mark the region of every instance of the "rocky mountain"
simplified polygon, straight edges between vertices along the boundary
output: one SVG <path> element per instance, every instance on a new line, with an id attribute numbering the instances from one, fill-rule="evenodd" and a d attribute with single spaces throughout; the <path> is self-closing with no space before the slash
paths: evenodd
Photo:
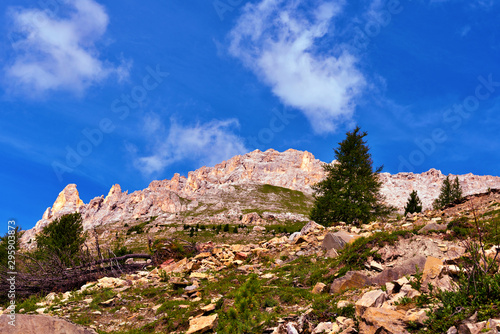
<path id="1" fill-rule="evenodd" d="M 290 149 L 283 153 L 270 149 L 264 152 L 257 150 L 244 155 L 239 155 L 212 167 L 204 167 L 189 173 L 187 177 L 177 174 L 171 179 L 153 181 L 146 189 L 133 192 L 123 191 L 119 185 L 112 186 L 107 196 L 96 197 L 86 205 L 80 198 L 75 184 L 70 184 L 60 193 L 52 207 L 47 209 L 34 228 L 26 232 L 23 237 L 24 243 L 30 239 L 52 220 L 64 214 L 77 211 L 81 213 L 85 230 L 104 224 L 121 221 L 125 222 L 154 216 L 165 222 L 179 221 L 190 222 L 205 219 L 229 222 L 249 212 L 270 212 L 279 219 L 307 220 L 307 213 L 312 203 L 312 191 L 311 186 L 324 178 L 323 162 L 317 159 L 309 152 Z M 441 184 L 445 176 L 438 170 L 432 169 L 422 174 L 402 173 L 393 175 L 386 173 L 379 174 L 383 183 L 382 191 L 387 203 L 402 210 L 411 191 L 416 189 L 425 208 L 430 208 L 433 200 L 438 196 Z M 500 177 L 468 175 L 458 175 L 465 195 L 485 192 L 490 188 L 500 188 Z"/>

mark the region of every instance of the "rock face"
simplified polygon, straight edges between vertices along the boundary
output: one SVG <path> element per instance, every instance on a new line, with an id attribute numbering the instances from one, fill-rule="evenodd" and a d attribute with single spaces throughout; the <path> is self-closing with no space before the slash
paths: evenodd
<path id="1" fill-rule="evenodd" d="M 386 202 L 399 208 L 404 208 L 410 193 L 414 190 L 416 190 L 422 202 L 424 210 L 432 207 L 432 203 L 438 196 L 443 180 L 447 177 L 438 170 L 434 169 L 428 171 L 420 174 L 408 173 L 400 173 L 393 175 L 386 173 L 381 173 L 380 176 L 382 183 L 381 193 L 385 196 Z M 486 192 L 489 188 L 493 189 L 500 188 L 500 177 L 488 176 L 478 176 L 470 173 L 463 175 L 457 175 L 462 187 L 464 196 Z M 450 175 L 450 178 L 454 179 L 456 175 Z"/>
<path id="2" fill-rule="evenodd" d="M 175 174 L 171 180 L 155 180 L 145 189 L 131 193 L 123 192 L 119 185 L 113 185 L 107 196 L 96 197 L 86 204 L 81 201 L 75 184 L 70 184 L 60 193 L 52 207 L 48 208 L 32 230 L 26 231 L 21 241 L 25 243 L 54 219 L 64 214 L 76 211 L 82 213 L 84 230 L 111 222 L 132 220 L 154 216 L 166 216 L 190 210 L 194 211 L 203 209 L 233 221 L 242 215 L 240 199 L 243 191 L 267 184 L 299 191 L 310 201 L 312 192 L 311 186 L 324 178 L 323 162 L 317 159 L 309 152 L 290 149 L 283 153 L 270 149 L 264 152 L 257 150 L 241 156 L 236 156 L 213 167 L 204 167 L 189 173 L 187 177 Z M 432 169 L 422 174 L 402 173 L 394 175 L 387 173 L 379 174 L 383 185 L 381 191 L 387 203 L 402 210 L 411 191 L 417 191 L 425 209 L 430 207 L 434 199 L 438 196 L 441 184 L 445 176 L 438 170 Z M 500 177 L 467 175 L 458 176 L 465 195 L 484 192 L 489 188 L 500 188 Z M 305 220 L 307 216 L 286 212 L 281 214 L 283 219 Z M 278 207 L 276 211 L 285 211 L 283 207 Z M 257 217 L 245 216 L 245 220 Z"/>
<path id="3" fill-rule="evenodd" d="M 58 318 L 42 315 L 36 315 L 16 314 L 15 321 L 15 326 L 9 325 L 9 316 L 5 315 L 0 315 L 0 333 L 23 334 L 57 333 L 76 334 L 97 334 L 94 330 L 77 325 L 65 320 Z"/>

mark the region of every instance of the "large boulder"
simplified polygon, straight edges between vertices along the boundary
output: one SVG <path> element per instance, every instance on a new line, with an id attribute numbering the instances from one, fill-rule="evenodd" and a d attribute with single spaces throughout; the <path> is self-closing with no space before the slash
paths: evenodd
<path id="1" fill-rule="evenodd" d="M 391 268 L 387 268 L 377 275 L 371 278 L 371 283 L 378 285 L 384 285 L 385 283 L 395 281 L 404 276 L 416 274 L 417 268 L 421 271 L 424 266 L 426 262 L 426 256 L 418 256 L 407 260 L 395 267 Z"/>
<path id="2" fill-rule="evenodd" d="M 419 233 L 426 233 L 430 231 L 442 231 L 447 229 L 447 225 L 445 224 L 439 224 L 435 222 L 431 222 L 419 230 Z"/>
<path id="3" fill-rule="evenodd" d="M 355 304 L 356 310 L 356 314 L 358 317 L 363 315 L 368 307 L 379 307 L 387 300 L 387 295 L 384 291 L 380 290 L 373 290 L 364 294 Z"/>
<path id="4" fill-rule="evenodd" d="M 310 221 L 301 229 L 300 234 L 301 235 L 306 235 L 313 232 L 319 232 L 325 229 L 325 227 L 313 221 Z"/>
<path id="5" fill-rule="evenodd" d="M 359 334 L 378 334 L 382 333 L 387 334 L 404 334 L 409 332 L 405 329 L 405 325 L 403 321 L 404 313 L 384 308 L 369 307 L 365 311 L 360 319 L 359 328 L 360 329 Z"/>
<path id="6" fill-rule="evenodd" d="M 452 282 L 449 276 L 444 273 L 444 265 L 442 260 L 431 256 L 429 256 L 426 261 L 422 275 L 422 288 L 425 292 L 429 292 L 428 285 L 430 284 L 437 289 L 444 290 L 448 291 L 452 289 Z"/>
<path id="7" fill-rule="evenodd" d="M 378 275 L 370 277 L 359 271 L 350 271 L 344 276 L 333 281 L 330 287 L 330 293 L 339 293 L 350 288 L 361 288 L 373 284 L 381 286 L 388 282 L 396 281 L 396 280 L 407 275 L 414 275 L 416 272 L 416 268 L 423 268 L 426 262 L 426 257 L 422 256 L 418 256 L 414 258 L 404 261 L 402 264 L 392 268 L 386 268 Z"/>
<path id="8" fill-rule="evenodd" d="M 38 315 L 16 314 L 15 317 L 15 322 L 12 323 L 12 315 L 5 314 L 0 316 L 0 333 L 7 334 L 43 334 L 47 333 L 82 334 L 98 334 L 92 329 L 88 328 L 72 323 L 67 320 L 59 318 L 43 315 Z"/>
<path id="9" fill-rule="evenodd" d="M 354 288 L 361 288 L 365 286 L 370 285 L 370 278 L 364 274 L 358 271 L 348 271 L 346 275 L 333 281 L 330 287 L 330 293 L 339 293 L 347 289 Z"/>
<path id="10" fill-rule="evenodd" d="M 323 240 L 322 243 L 321 247 L 326 250 L 330 250 L 331 249 L 340 250 L 344 248 L 346 243 L 343 239 L 330 233 L 328 233 Z"/>

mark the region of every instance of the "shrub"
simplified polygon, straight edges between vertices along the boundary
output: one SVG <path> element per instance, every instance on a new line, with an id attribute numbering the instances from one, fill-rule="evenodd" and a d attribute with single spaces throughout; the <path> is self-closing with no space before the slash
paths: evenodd
<path id="1" fill-rule="evenodd" d="M 252 333 L 261 332 L 257 330 L 265 323 L 263 322 L 265 312 L 262 312 L 261 307 L 261 302 L 265 302 L 267 301 L 257 297 L 261 292 L 261 286 L 255 274 L 253 274 L 234 292 L 234 305 L 228 311 L 221 314 L 221 318 L 218 327 L 217 332 L 220 333 L 235 334 Z M 266 304 L 275 304 L 268 300 Z"/>

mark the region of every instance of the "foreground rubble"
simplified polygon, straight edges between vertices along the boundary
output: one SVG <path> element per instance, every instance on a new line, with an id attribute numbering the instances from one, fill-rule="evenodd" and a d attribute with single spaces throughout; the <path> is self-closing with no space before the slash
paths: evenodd
<path id="1" fill-rule="evenodd" d="M 94 282 L 89 282 L 76 291 L 48 295 L 23 304 L 26 308 L 19 313 L 41 314 L 68 319 L 103 333 L 132 333 L 136 330 L 145 333 L 165 332 L 182 333 L 224 332 L 220 324 L 227 324 L 240 305 L 251 305 L 252 294 L 240 299 L 255 282 L 255 298 L 266 298 L 261 309 L 256 309 L 249 321 L 255 320 L 255 333 L 289 334 L 294 333 L 408 333 L 426 329 L 426 322 L 433 309 L 433 304 L 419 305 L 419 297 L 430 292 L 429 288 L 448 291 L 454 289 L 454 279 L 461 269 L 457 264 L 466 251 L 464 246 L 448 236 L 447 222 L 464 213 L 454 208 L 447 212 L 431 212 L 410 216 L 395 222 L 377 222 L 359 227 L 338 226 L 326 228 L 313 222 L 306 224 L 299 233 L 277 235 L 261 243 L 245 244 L 217 244 L 210 242 L 197 245 L 199 251 L 195 256 L 178 260 L 168 259 L 157 267 L 118 277 L 104 277 Z M 339 262 L 347 247 L 363 237 L 369 238 L 384 233 L 379 241 L 366 244 L 367 249 L 360 249 L 369 255 L 361 265 L 352 270 L 347 270 L 347 262 Z M 496 333 L 500 326 L 500 320 L 479 321 L 473 317 L 449 329 L 447 333 Z M 497 250 L 491 249 L 488 254 L 495 255 Z M 361 253 L 357 256 L 364 259 Z"/>

